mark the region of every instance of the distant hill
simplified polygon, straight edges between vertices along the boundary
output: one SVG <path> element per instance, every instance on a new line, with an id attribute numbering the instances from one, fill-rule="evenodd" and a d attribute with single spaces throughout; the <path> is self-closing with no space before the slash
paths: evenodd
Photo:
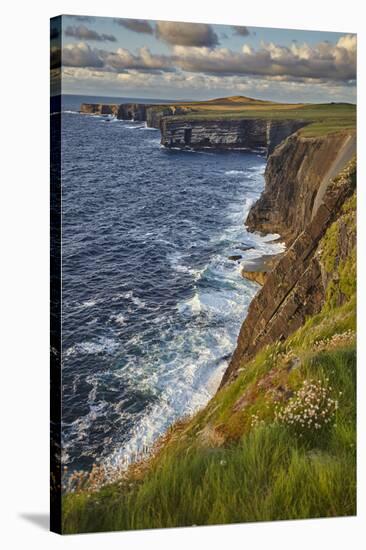
<path id="1" fill-rule="evenodd" d="M 266 100 L 262 100 L 248 97 L 246 96 L 237 95 L 233 96 L 219 98 L 215 98 L 210 100 L 199 102 L 202 103 L 220 103 L 220 104 L 224 103 L 247 104 L 259 103 L 264 104 L 272 104 L 276 102 L 274 102 Z"/>

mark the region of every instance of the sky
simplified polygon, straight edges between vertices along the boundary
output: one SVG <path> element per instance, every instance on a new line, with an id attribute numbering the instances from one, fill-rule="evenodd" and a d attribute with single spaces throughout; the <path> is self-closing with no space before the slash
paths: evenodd
<path id="1" fill-rule="evenodd" d="M 286 102 L 356 102 L 356 35 L 344 33 L 207 24 L 64 15 L 60 21 L 51 20 L 51 53 L 56 57 L 61 46 L 62 93 L 99 96 L 194 100 L 236 95 Z M 53 76 L 58 74 L 55 68 Z"/>

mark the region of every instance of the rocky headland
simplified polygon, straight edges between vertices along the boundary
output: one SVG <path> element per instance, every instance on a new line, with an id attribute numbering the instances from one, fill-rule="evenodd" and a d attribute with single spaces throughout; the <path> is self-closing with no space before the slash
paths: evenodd
<path id="1" fill-rule="evenodd" d="M 354 105 L 281 105 L 234 97 L 204 103 L 199 113 L 197 103 L 183 106 L 187 114 L 165 114 L 170 106 L 145 107 L 146 123 L 160 128 L 163 146 L 170 147 L 264 148 L 268 154 L 264 192 L 250 210 L 246 223 L 250 231 L 280 234 L 288 247 L 282 255 L 258 266 L 243 266 L 244 274 L 262 285 L 252 301 L 240 331 L 236 348 L 218 390 L 206 406 L 191 417 L 177 422 L 158 440 L 148 456 L 125 471 L 109 476 L 97 465 L 90 474 L 78 474 L 73 492 L 65 495 L 63 501 L 63 530 L 68 533 L 142 528 L 169 527 L 354 515 L 356 511 L 356 149 Z M 117 107 L 115 116 L 139 117 L 143 110 Z M 82 112 L 90 112 L 91 107 L 83 107 Z"/>
<path id="2" fill-rule="evenodd" d="M 262 150 L 268 157 L 265 173 L 265 189 L 260 198 L 252 207 L 245 223 L 250 231 L 279 234 L 287 246 L 287 252 L 277 259 L 272 259 L 259 267 L 254 265 L 243 266 L 242 275 L 262 286 L 250 305 L 249 312 L 240 332 L 236 349 L 222 381 L 222 385 L 232 379 L 242 362 L 251 358 L 261 349 L 277 341 L 282 341 L 304 324 L 306 318 L 319 312 L 325 303 L 327 283 L 319 254 L 320 241 L 329 227 L 340 214 L 344 202 L 354 190 L 352 177 L 344 177 L 344 171 L 356 154 L 356 139 L 352 112 L 337 104 L 329 110 L 329 105 L 312 106 L 311 110 L 305 105 L 285 105 L 253 100 L 243 97 L 236 96 L 205 102 L 166 105 L 131 103 L 118 105 L 82 104 L 79 112 L 91 114 L 111 114 L 122 120 L 146 121 L 147 126 L 160 129 L 162 145 L 168 148 L 178 148 L 228 150 Z"/>
<path id="3" fill-rule="evenodd" d="M 117 115 L 119 107 L 119 105 L 115 104 L 104 104 L 86 103 L 82 103 L 80 107 L 80 113 L 86 114 L 101 115 Z"/>
<path id="4" fill-rule="evenodd" d="M 278 144 L 297 130 L 307 124 L 305 121 L 295 121 L 287 120 L 277 121 L 246 118 L 234 120 L 227 119 L 211 120 L 189 120 L 189 117 L 181 118 L 168 117 L 162 119 L 160 128 L 162 136 L 161 142 L 166 148 L 214 149 L 219 150 L 265 150 L 269 156 Z"/>
<path id="5" fill-rule="evenodd" d="M 120 120 L 145 121 L 148 127 L 160 129 L 162 118 L 167 117 L 188 114 L 191 110 L 187 107 L 180 105 L 153 104 L 135 103 L 111 104 L 96 104 L 82 103 L 80 107 L 80 113 L 85 114 L 108 115 L 116 116 Z"/>
<path id="6" fill-rule="evenodd" d="M 246 220 L 250 231 L 280 232 L 290 246 L 272 270 L 266 275 L 263 286 L 252 301 L 240 332 L 236 349 L 222 381 L 222 385 L 233 379 L 241 365 L 255 356 L 258 351 L 275 342 L 283 342 L 305 323 L 306 319 L 320 312 L 325 303 L 329 284 L 338 278 L 335 264 L 333 273 L 326 273 L 322 257 L 322 238 L 333 223 L 341 217 L 344 204 L 355 191 L 355 137 L 348 134 L 343 136 L 325 137 L 315 139 L 289 138 L 269 159 L 265 175 L 266 187 L 260 199 L 252 208 Z M 337 257 L 349 257 L 355 246 L 355 230 L 335 244 Z M 293 161 L 298 159 L 297 148 L 301 155 L 301 162 L 291 164 L 291 148 Z M 322 199 L 316 202 L 317 193 L 322 193 Z M 304 163 L 307 170 L 300 170 Z M 342 295 L 338 301 L 342 304 Z"/>
<path id="7" fill-rule="evenodd" d="M 272 153 L 277 145 L 287 137 L 308 124 L 307 120 L 293 120 L 289 119 L 275 120 L 264 118 L 259 119 L 242 117 L 236 118 L 197 118 L 199 111 L 188 105 L 162 105 L 137 103 L 111 104 L 96 104 L 82 103 L 80 109 L 81 114 L 112 115 L 121 120 L 145 121 L 148 127 L 159 129 L 161 133 L 161 144 L 167 148 L 176 148 L 228 150 L 259 150 L 266 151 L 268 155 Z"/>

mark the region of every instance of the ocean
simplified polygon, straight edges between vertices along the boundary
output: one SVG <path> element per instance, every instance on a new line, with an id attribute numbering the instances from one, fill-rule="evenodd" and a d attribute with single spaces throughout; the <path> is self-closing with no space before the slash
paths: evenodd
<path id="1" fill-rule="evenodd" d="M 240 273 L 243 261 L 282 251 L 282 244 L 271 242 L 275 236 L 264 237 L 247 232 L 244 223 L 249 208 L 258 198 L 264 187 L 265 156 L 255 152 L 228 152 L 168 150 L 160 146 L 160 132 L 140 122 L 112 120 L 77 113 L 81 102 L 114 102 L 110 99 L 78 96 L 63 96 L 62 146 L 62 461 L 69 471 L 90 469 L 94 462 L 119 467 L 150 448 L 156 439 L 176 420 L 191 414 L 204 406 L 216 391 L 235 346 L 239 330 L 258 285 L 243 278 Z M 228 258 L 233 255 L 242 256 L 238 262 Z"/>

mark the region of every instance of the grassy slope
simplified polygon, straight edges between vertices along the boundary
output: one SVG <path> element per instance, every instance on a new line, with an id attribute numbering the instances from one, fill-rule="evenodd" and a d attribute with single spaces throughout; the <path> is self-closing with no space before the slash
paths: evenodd
<path id="1" fill-rule="evenodd" d="M 327 134 L 345 130 L 354 130 L 356 123 L 356 106 L 351 104 L 343 103 L 317 104 L 286 104 L 256 100 L 239 96 L 234 96 L 230 98 L 224 98 L 203 102 L 183 103 L 185 107 L 192 109 L 187 115 L 175 116 L 175 120 L 186 117 L 193 120 L 253 118 L 264 118 L 270 120 L 298 119 L 308 121 L 309 125 L 301 130 L 302 135 L 309 137 Z"/>
<path id="2" fill-rule="evenodd" d="M 263 350 L 249 363 L 241 367 L 237 380 L 214 396 L 206 408 L 189 420 L 171 428 L 165 443 L 148 463 L 132 470 L 127 479 L 110 485 L 94 493 L 83 492 L 66 495 L 63 500 L 64 532 L 116 530 L 298 518 L 351 515 L 356 511 L 356 416 L 355 285 L 350 279 L 349 268 L 354 274 L 355 256 L 353 250 L 348 256 L 348 270 L 339 269 L 339 276 L 329 290 L 325 306 L 320 314 L 308 320 L 304 326 L 286 341 Z M 276 418 L 276 411 L 286 406 L 290 395 L 299 390 L 305 380 L 315 380 L 327 389 L 328 396 L 338 401 L 339 406 L 332 421 L 318 430 L 310 429 L 304 431 Z M 322 247 L 327 269 L 332 270 L 337 253 L 336 230 L 332 225 L 323 240 Z M 344 213 L 350 231 L 355 230 L 355 201 L 353 197 L 345 206 Z M 340 295 L 344 304 L 337 305 Z"/>

